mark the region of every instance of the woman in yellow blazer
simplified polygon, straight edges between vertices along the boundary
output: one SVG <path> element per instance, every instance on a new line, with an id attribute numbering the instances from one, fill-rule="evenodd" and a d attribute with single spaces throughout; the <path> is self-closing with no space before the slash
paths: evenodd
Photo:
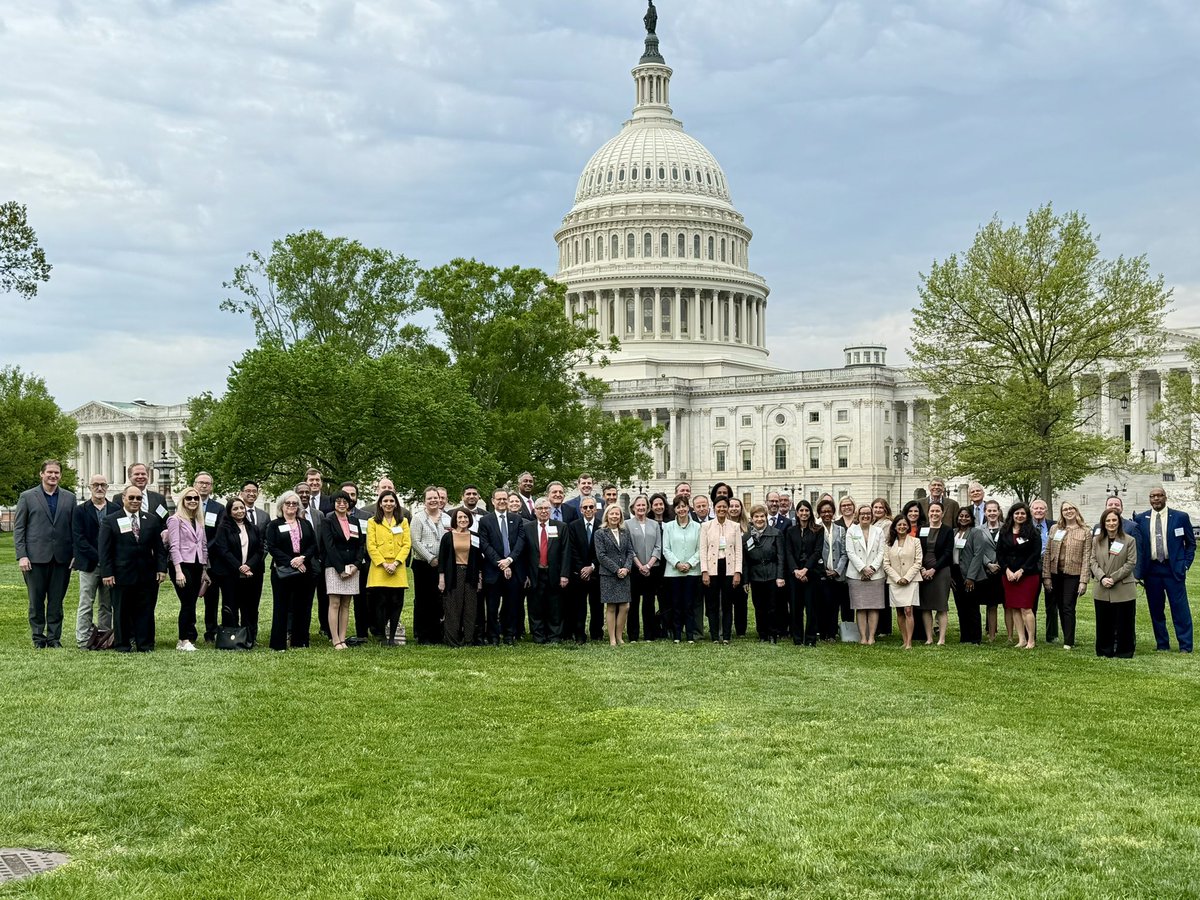
<path id="1" fill-rule="evenodd" d="M 731 637 L 734 589 L 740 586 L 743 566 L 742 551 L 742 533 L 740 525 L 728 517 L 728 500 L 721 495 L 714 503 L 715 518 L 702 525 L 700 535 L 700 565 L 705 594 L 706 610 L 711 638 L 714 643 L 719 640 L 728 645 Z"/>
<path id="2" fill-rule="evenodd" d="M 1090 567 L 1095 583 L 1093 591 L 1096 621 L 1096 651 L 1098 656 L 1109 657 L 1133 658 L 1135 646 L 1136 583 L 1134 574 L 1137 564 L 1136 540 L 1124 531 L 1120 514 L 1116 510 L 1108 509 L 1101 518 L 1101 531 L 1092 540 Z"/>
<path id="3" fill-rule="evenodd" d="M 384 490 L 379 496 L 374 517 L 368 520 L 367 537 L 367 548 L 370 564 L 366 588 L 374 593 L 374 607 L 382 642 L 388 646 L 402 645 L 405 639 L 400 620 L 405 590 L 408 586 L 408 575 L 406 563 L 412 547 L 411 529 L 400 513 L 399 499 L 393 490 Z"/>

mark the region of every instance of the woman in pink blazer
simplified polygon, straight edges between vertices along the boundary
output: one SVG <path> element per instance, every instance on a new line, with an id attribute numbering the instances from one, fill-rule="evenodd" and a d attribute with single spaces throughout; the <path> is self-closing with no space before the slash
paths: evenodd
<path id="1" fill-rule="evenodd" d="M 728 501 L 720 495 L 714 505 L 715 518 L 702 525 L 700 535 L 700 567 L 711 640 L 729 644 L 732 631 L 732 618 L 735 588 L 740 585 L 742 573 L 742 534 L 740 525 L 728 517 Z"/>
<path id="2" fill-rule="evenodd" d="M 200 512 L 200 497 L 195 488 L 189 487 L 183 492 L 176 510 L 167 520 L 173 584 L 180 601 L 177 650 L 190 652 L 195 650 L 196 632 L 196 603 L 202 589 L 207 583 L 206 569 L 209 563 L 205 523 Z"/>

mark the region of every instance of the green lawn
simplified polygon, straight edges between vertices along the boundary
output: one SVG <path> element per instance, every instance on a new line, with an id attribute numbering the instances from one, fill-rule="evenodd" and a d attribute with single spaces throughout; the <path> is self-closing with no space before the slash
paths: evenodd
<path id="1" fill-rule="evenodd" d="M 0 897 L 112 898 L 493 897 L 737 898 L 874 896 L 1067 897 L 1200 896 L 1200 670 L 1194 657 L 1154 653 L 1143 602 L 1139 609 L 1139 654 L 1132 662 L 1094 657 L 1090 599 L 1084 603 L 1076 652 L 1046 646 L 1028 654 L 1003 646 L 899 649 L 897 637 L 875 648 L 730 645 L 486 649 L 366 648 L 335 655 L 323 641 L 305 653 L 174 653 L 174 593 L 165 586 L 160 598 L 158 654 L 34 652 L 29 645 L 24 592 L 7 535 L 0 539 L 0 845 L 60 848 L 75 859 L 58 873 L 0 888 Z M 68 595 L 68 634 L 77 592 Z"/>

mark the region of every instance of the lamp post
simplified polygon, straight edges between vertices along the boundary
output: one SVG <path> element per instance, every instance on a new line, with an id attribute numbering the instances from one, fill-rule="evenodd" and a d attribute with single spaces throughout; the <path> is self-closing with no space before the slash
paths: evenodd
<path id="1" fill-rule="evenodd" d="M 896 447 L 893 452 L 894 459 L 898 473 L 899 480 L 898 489 L 898 502 L 903 504 L 903 464 L 910 458 L 910 450 L 905 446 L 901 445 Z"/>
<path id="2" fill-rule="evenodd" d="M 1118 497 L 1123 493 L 1127 493 L 1127 487 L 1123 485 L 1106 485 L 1105 491 L 1107 496 Z"/>
<path id="3" fill-rule="evenodd" d="M 174 512 L 176 506 L 174 502 L 172 489 L 174 472 L 177 466 L 176 462 L 168 456 L 167 451 L 164 449 L 160 458 L 153 463 L 153 468 L 157 474 L 159 491 L 163 495 L 165 504 L 169 514 Z"/>

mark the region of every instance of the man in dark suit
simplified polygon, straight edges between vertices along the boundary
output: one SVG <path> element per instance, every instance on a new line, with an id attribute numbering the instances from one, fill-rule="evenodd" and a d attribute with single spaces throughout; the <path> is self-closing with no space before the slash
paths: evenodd
<path id="1" fill-rule="evenodd" d="M 93 475 L 89 482 L 90 497 L 76 509 L 73 519 L 73 566 L 78 573 L 80 597 L 76 621 L 76 643 L 81 649 L 85 648 L 95 629 L 111 632 L 113 625 L 111 590 L 103 584 L 99 571 L 98 536 L 102 520 L 122 510 L 120 505 L 107 499 L 108 484 L 103 475 Z M 93 623 L 93 609 L 96 613 Z"/>
<path id="2" fill-rule="evenodd" d="M 1149 493 L 1151 509 L 1136 516 L 1137 529 L 1136 536 L 1138 552 L 1136 577 L 1143 582 L 1156 642 L 1156 650 L 1167 651 L 1170 647 L 1165 614 L 1164 597 L 1169 604 L 1175 633 L 1181 652 L 1191 653 L 1193 649 L 1193 624 L 1186 588 L 1186 575 L 1195 557 L 1196 541 L 1190 520 L 1185 512 L 1167 508 L 1167 495 L 1163 486 L 1155 486 Z"/>
<path id="3" fill-rule="evenodd" d="M 506 644 L 514 644 L 522 612 L 523 585 L 517 580 L 515 563 L 525 551 L 525 534 L 522 517 L 508 512 L 508 492 L 498 487 L 492 494 L 492 512 L 482 515 L 478 521 L 478 538 L 484 561 L 483 573 L 486 599 L 486 641 L 494 646 L 499 645 L 502 634 Z"/>
<path id="4" fill-rule="evenodd" d="M 594 478 L 591 474 L 582 473 L 577 480 L 578 496 L 566 501 L 565 505 L 573 508 L 576 512 L 580 512 L 582 500 L 586 497 L 590 497 L 596 500 L 596 505 L 598 509 L 603 510 L 604 502 L 595 492 L 595 485 Z"/>
<path id="5" fill-rule="evenodd" d="M 565 487 L 561 482 L 555 481 L 548 484 L 546 498 L 550 504 L 550 520 L 555 522 L 566 523 L 573 521 L 579 517 L 578 510 L 564 503 L 565 493 Z"/>
<path id="6" fill-rule="evenodd" d="M 570 541 L 563 523 L 551 521 L 551 501 L 544 496 L 535 502 L 536 521 L 524 523 L 528 580 L 530 588 L 529 605 L 530 632 L 536 644 L 561 643 L 563 627 L 562 595 L 569 583 Z"/>
<path id="7" fill-rule="evenodd" d="M 599 640 L 603 637 L 604 611 L 600 596 L 599 572 L 594 543 L 595 532 L 601 527 L 597 498 L 589 495 L 582 498 L 579 508 L 581 517 L 567 526 L 570 539 L 571 559 L 565 627 L 566 636 L 584 644 L 588 637 L 587 618 L 589 610 L 591 614 L 590 633 L 591 640 Z"/>
<path id="8" fill-rule="evenodd" d="M 145 512 L 152 512 L 164 522 L 168 519 L 169 513 L 164 495 L 148 488 L 150 479 L 148 466 L 144 463 L 136 462 L 127 467 L 127 483 L 133 484 L 139 488 L 143 495 L 143 506 Z"/>
<path id="9" fill-rule="evenodd" d="M 213 479 L 210 473 L 201 471 L 194 478 L 193 487 L 200 496 L 199 514 L 204 522 L 207 542 L 211 544 L 216 538 L 218 521 L 224 513 L 224 505 L 212 495 L 213 487 Z M 214 642 L 220 625 L 220 588 L 214 580 L 206 590 L 204 598 L 205 616 L 205 626 L 204 641 Z"/>
<path id="10" fill-rule="evenodd" d="M 766 497 L 766 503 L 768 511 L 768 524 L 781 533 L 793 524 L 791 519 L 782 513 L 781 508 L 781 501 L 779 492 L 775 491 L 769 491 Z"/>
<path id="11" fill-rule="evenodd" d="M 956 524 L 959 505 L 957 501 L 946 495 L 944 478 L 934 477 L 929 482 L 927 496 L 918 501 L 923 511 L 925 519 L 928 520 L 928 510 L 930 502 L 935 501 L 940 502 L 943 507 L 943 521 L 953 528 Z"/>
<path id="12" fill-rule="evenodd" d="M 373 597 L 367 590 L 367 580 L 369 575 L 370 565 L 368 560 L 368 564 L 359 568 L 359 592 L 354 597 L 352 603 L 355 625 L 355 635 L 347 639 L 347 645 L 355 646 L 368 643 L 370 634 L 374 633 L 378 637 L 383 637 L 375 618 L 376 612 Z M 340 486 L 340 490 L 348 495 L 351 502 L 349 517 L 359 523 L 360 533 L 364 542 L 364 553 L 369 520 L 373 514 L 368 514 L 366 510 L 358 506 L 358 487 L 353 481 L 345 481 Z"/>
<path id="13" fill-rule="evenodd" d="M 255 481 L 246 481 L 241 488 L 240 495 L 246 506 L 246 520 L 256 531 L 265 547 L 266 530 L 271 518 L 268 511 L 257 507 L 256 505 L 260 495 L 260 487 Z"/>
<path id="14" fill-rule="evenodd" d="M 33 645 L 39 649 L 60 647 L 63 616 L 63 600 L 68 587 L 73 549 L 73 518 L 77 507 L 74 493 L 60 489 L 61 465 L 57 460 L 45 460 L 40 469 L 41 485 L 21 493 L 19 498 L 14 525 L 14 547 L 19 566 L 26 583 Z"/>
<path id="15" fill-rule="evenodd" d="M 320 521 L 320 516 L 333 512 L 333 504 L 330 497 L 322 493 L 323 485 L 323 477 L 320 471 L 314 468 L 310 468 L 306 471 L 305 480 L 309 489 L 310 496 L 309 500 L 310 522 Z"/>
<path id="16" fill-rule="evenodd" d="M 101 523 L 98 540 L 99 569 L 104 582 L 112 591 L 114 628 L 114 650 L 130 653 L 132 641 L 138 652 L 150 652 L 154 646 L 154 617 L 159 585 L 165 580 L 169 561 L 161 536 L 165 524 L 156 515 L 142 512 L 143 495 L 139 488 L 131 484 L 123 494 L 121 510 L 109 516 Z"/>
<path id="17" fill-rule="evenodd" d="M 534 479 L 532 474 L 526 470 L 518 478 L 518 490 L 517 495 L 521 504 L 520 517 L 525 520 L 534 521 L 536 517 L 534 510 L 534 503 L 535 499 L 533 495 L 534 485 Z"/>

